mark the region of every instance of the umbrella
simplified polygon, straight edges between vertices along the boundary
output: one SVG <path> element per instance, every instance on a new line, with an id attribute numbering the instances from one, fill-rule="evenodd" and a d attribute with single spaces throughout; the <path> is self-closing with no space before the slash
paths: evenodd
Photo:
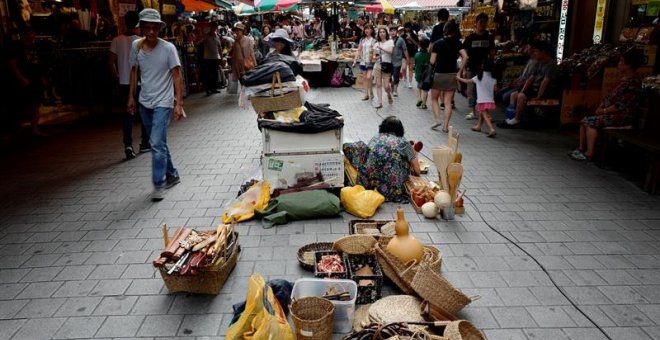
<path id="1" fill-rule="evenodd" d="M 212 1 L 194 0 L 181 0 L 186 12 L 200 12 L 212 10 L 221 7 Z"/>
<path id="2" fill-rule="evenodd" d="M 256 12 L 255 8 L 244 3 L 240 3 L 232 8 L 235 14 L 239 16 L 255 14 Z"/>
<path id="3" fill-rule="evenodd" d="M 366 11 L 369 12 L 377 13 L 384 12 L 388 14 L 394 14 L 395 9 L 394 8 L 390 3 L 388 0 L 379 0 L 378 3 L 370 5 L 366 5 Z"/>
<path id="4" fill-rule="evenodd" d="M 260 11 L 271 11 L 275 10 L 277 11 L 284 10 L 293 9 L 293 7 L 298 5 L 302 0 L 255 0 L 255 7 Z"/>
<path id="5" fill-rule="evenodd" d="M 423 8 L 417 1 L 413 1 L 413 2 L 406 3 L 405 5 L 401 6 L 396 6 L 397 9 L 409 11 L 416 11 L 423 10 Z"/>

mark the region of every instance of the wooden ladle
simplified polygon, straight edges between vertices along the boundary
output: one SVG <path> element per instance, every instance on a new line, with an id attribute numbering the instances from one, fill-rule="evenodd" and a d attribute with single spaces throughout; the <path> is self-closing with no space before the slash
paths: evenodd
<path id="1" fill-rule="evenodd" d="M 441 146 L 432 149 L 433 158 L 439 177 L 441 184 L 443 189 L 448 190 L 447 173 L 447 168 L 450 162 L 449 159 L 450 149 L 446 146 Z"/>
<path id="2" fill-rule="evenodd" d="M 463 172 L 463 168 L 462 164 L 458 163 L 451 163 L 447 169 L 449 189 L 450 190 L 451 202 L 455 202 L 457 190 L 462 178 Z"/>

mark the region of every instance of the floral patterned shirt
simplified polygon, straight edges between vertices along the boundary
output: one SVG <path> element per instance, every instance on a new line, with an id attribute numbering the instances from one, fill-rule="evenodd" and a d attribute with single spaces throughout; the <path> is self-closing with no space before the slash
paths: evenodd
<path id="1" fill-rule="evenodd" d="M 368 151 L 366 158 L 366 162 L 358 178 L 358 182 L 369 189 L 374 189 L 385 196 L 387 201 L 402 202 L 407 202 L 408 200 L 404 185 L 410 174 L 411 169 L 410 162 L 417 157 L 411 145 L 402 137 L 398 137 L 392 134 L 382 133 L 372 138 L 367 147 Z"/>

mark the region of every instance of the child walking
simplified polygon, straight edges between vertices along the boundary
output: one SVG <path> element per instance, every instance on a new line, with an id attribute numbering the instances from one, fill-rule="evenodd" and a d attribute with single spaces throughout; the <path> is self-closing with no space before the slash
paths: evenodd
<path id="1" fill-rule="evenodd" d="M 457 80 L 466 84 L 475 84 L 477 95 L 477 104 L 476 109 L 480 115 L 477 124 L 470 130 L 477 132 L 481 132 L 482 126 L 485 123 L 489 131 L 486 137 L 493 138 L 497 135 L 490 116 L 489 111 L 496 108 L 494 97 L 495 89 L 497 82 L 492 76 L 491 71 L 493 66 L 492 61 L 488 60 L 480 66 L 477 76 L 471 79 L 468 79 L 457 77 Z"/>
<path id="2" fill-rule="evenodd" d="M 426 110 L 427 108 L 428 90 L 431 88 L 425 89 L 422 87 L 423 79 L 422 79 L 424 70 L 430 62 L 431 54 L 429 51 L 430 42 L 427 38 L 421 37 L 419 42 L 420 50 L 414 55 L 415 71 L 415 79 L 417 83 L 417 102 L 416 106 L 421 109 Z"/>

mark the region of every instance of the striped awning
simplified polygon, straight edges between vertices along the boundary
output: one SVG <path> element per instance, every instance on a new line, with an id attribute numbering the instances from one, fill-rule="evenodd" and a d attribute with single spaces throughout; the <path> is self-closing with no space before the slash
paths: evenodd
<path id="1" fill-rule="evenodd" d="M 458 0 L 389 0 L 392 5 L 396 8 L 405 7 L 408 3 L 416 2 L 419 6 L 425 10 L 429 10 L 450 7 L 456 7 Z"/>

